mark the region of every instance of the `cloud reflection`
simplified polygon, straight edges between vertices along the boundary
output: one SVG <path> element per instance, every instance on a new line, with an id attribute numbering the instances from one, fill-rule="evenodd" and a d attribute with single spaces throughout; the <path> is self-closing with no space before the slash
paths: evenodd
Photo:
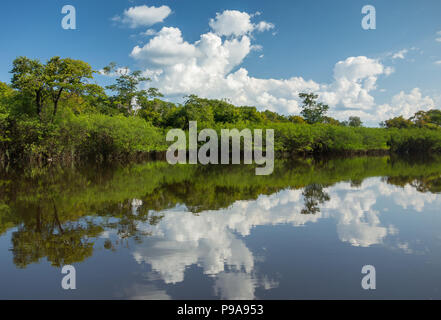
<path id="1" fill-rule="evenodd" d="M 204 211 L 197 216 L 184 210 L 164 212 L 164 218 L 155 226 L 144 224 L 139 227 L 153 234 L 152 239 L 137 246 L 132 255 L 138 263 L 148 263 L 166 284 L 176 284 L 184 281 L 186 269 L 194 264 L 200 267 L 205 275 L 215 276 L 214 293 L 222 299 L 254 299 L 256 288 L 269 290 L 277 287 L 278 283 L 264 275 L 256 275 L 255 266 L 258 260 L 246 245 L 245 239 L 255 227 L 283 224 L 288 224 L 297 227 L 317 222 L 322 219 L 335 219 L 337 235 L 340 241 L 359 247 L 367 247 L 382 244 L 386 237 L 398 235 L 399 231 L 395 226 L 382 224 L 380 217 L 384 210 L 378 202 L 381 197 L 386 196 L 392 199 L 397 206 L 403 209 L 412 208 L 420 213 L 426 203 L 441 203 L 440 195 L 419 192 L 410 186 L 402 188 L 390 185 L 378 178 L 366 179 L 358 188 L 353 188 L 349 182 L 339 183 L 322 191 L 330 198 L 318 205 L 319 210 L 314 214 L 303 214 L 305 205 L 305 194 L 300 190 L 285 190 L 269 196 L 263 195 L 254 201 L 238 201 L 226 209 L 214 211 Z M 408 253 L 412 252 L 408 245 L 401 242 L 396 246 Z"/>

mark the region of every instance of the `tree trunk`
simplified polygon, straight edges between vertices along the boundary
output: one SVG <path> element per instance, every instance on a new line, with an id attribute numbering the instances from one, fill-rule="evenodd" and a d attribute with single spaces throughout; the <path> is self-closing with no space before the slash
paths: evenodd
<path id="1" fill-rule="evenodd" d="M 42 96 L 41 89 L 36 91 L 36 100 L 37 110 L 37 114 L 40 118 L 41 120 L 42 103 Z"/>
<path id="2" fill-rule="evenodd" d="M 62 227 L 61 223 L 58 216 L 58 213 L 54 200 L 52 200 L 53 202 L 54 213 L 54 217 L 59 229 L 59 231 L 62 235 L 64 232 L 64 231 Z"/>
<path id="3" fill-rule="evenodd" d="M 37 233 L 41 233 L 42 228 L 41 223 L 41 208 L 39 205 L 37 209 L 36 226 L 36 231 Z"/>
<path id="4" fill-rule="evenodd" d="M 54 103 L 53 116 L 52 121 L 53 121 L 56 115 L 58 107 L 58 103 L 62 93 L 63 89 L 62 87 L 58 92 L 58 93 L 54 98 Z"/>

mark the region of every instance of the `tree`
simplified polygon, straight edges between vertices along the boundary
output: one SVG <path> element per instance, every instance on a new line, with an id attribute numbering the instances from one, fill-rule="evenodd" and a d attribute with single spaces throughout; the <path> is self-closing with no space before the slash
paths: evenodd
<path id="1" fill-rule="evenodd" d="M 300 116 L 289 116 L 288 119 L 290 122 L 298 124 L 304 124 L 307 122 Z"/>
<path id="2" fill-rule="evenodd" d="M 117 68 L 117 64 L 112 62 L 103 69 L 103 73 L 109 75 L 117 75 L 116 83 L 105 87 L 117 94 L 112 99 L 118 108 L 124 108 L 129 113 L 132 111 L 133 103 L 138 103 L 140 100 L 164 96 L 155 88 L 150 88 L 147 90 L 139 90 L 139 85 L 144 82 L 151 81 L 151 79 L 143 76 L 141 71 L 130 71 L 129 68 Z"/>
<path id="3" fill-rule="evenodd" d="M 12 87 L 21 91 L 22 92 L 31 96 L 35 102 L 37 115 L 41 118 L 41 114 L 46 93 L 45 70 L 44 65 L 40 63 L 40 61 L 36 59 L 30 59 L 26 57 L 18 57 L 13 62 L 13 67 L 10 72 L 13 76 L 11 81 Z"/>
<path id="4" fill-rule="evenodd" d="M 351 116 L 350 118 L 349 116 L 349 119 L 347 123 L 348 126 L 353 127 L 360 127 L 362 126 L 362 122 L 360 118 L 360 117 L 355 116 Z"/>
<path id="5" fill-rule="evenodd" d="M 20 57 L 14 60 L 11 72 L 13 75 L 11 83 L 13 87 L 28 95 L 32 96 L 36 105 L 37 115 L 41 118 L 44 102 L 47 97 L 53 102 L 53 117 L 55 117 L 61 97 L 63 92 L 78 93 L 83 93 L 90 85 L 85 82 L 86 79 L 91 79 L 93 75 L 93 70 L 89 64 L 80 60 L 74 60 L 69 58 L 63 59 L 59 57 L 52 57 L 46 64 L 42 64 L 39 60 L 32 60 L 25 57 Z"/>
<path id="6" fill-rule="evenodd" d="M 439 110 L 430 110 L 428 111 L 419 111 L 414 114 L 415 115 L 408 120 L 412 121 L 417 127 L 423 128 L 421 127 L 435 128 L 441 125 L 441 111 Z"/>
<path id="7" fill-rule="evenodd" d="M 197 121 L 199 126 L 211 126 L 214 122 L 214 114 L 212 108 L 205 99 L 202 99 L 195 95 L 189 95 L 183 107 L 178 109 L 176 113 L 172 116 L 176 125 L 176 128 L 188 129 L 189 123 L 191 121 Z"/>
<path id="8" fill-rule="evenodd" d="M 245 122 L 256 123 L 262 123 L 264 119 L 263 120 L 262 114 L 257 111 L 256 107 L 244 106 L 239 108 L 241 120 Z"/>
<path id="9" fill-rule="evenodd" d="M 15 103 L 14 102 L 15 94 L 16 92 L 10 86 L 5 83 L 0 81 L 0 123 L 1 121 L 2 114 L 5 118 L 7 113 L 8 114 L 11 108 L 11 104 Z"/>
<path id="10" fill-rule="evenodd" d="M 320 123 L 322 122 L 324 117 L 329 109 L 329 106 L 322 103 L 317 103 L 318 95 L 311 93 L 300 93 L 299 96 L 303 101 L 302 110 L 301 114 L 303 117 L 309 124 Z"/>
<path id="11" fill-rule="evenodd" d="M 0 81 L 0 163 L 1 161 L 1 155 L 3 152 L 4 147 L 3 143 L 10 140 L 8 136 L 8 118 L 10 113 L 10 109 L 11 99 L 14 95 L 14 90 L 5 83 Z"/>
<path id="12" fill-rule="evenodd" d="M 273 112 L 269 110 L 266 110 L 262 112 L 262 113 L 266 120 L 270 121 L 271 122 L 283 122 L 287 121 L 287 118 L 275 112 Z"/>
<path id="13" fill-rule="evenodd" d="M 158 127 L 165 127 L 168 119 L 170 115 L 176 107 L 173 103 L 163 101 L 157 98 L 152 99 L 154 100 L 142 99 L 139 102 L 141 109 L 138 113 L 138 116 L 142 117 L 147 121 Z"/>
<path id="14" fill-rule="evenodd" d="M 331 117 L 325 116 L 322 121 L 323 123 L 333 125 L 338 126 L 342 125 L 342 123 L 336 119 L 335 119 Z"/>
<path id="15" fill-rule="evenodd" d="M 236 123 L 241 120 L 240 119 L 240 108 L 236 107 L 233 105 L 225 101 L 217 100 L 212 101 L 214 115 L 214 119 L 216 123 Z"/>
<path id="16" fill-rule="evenodd" d="M 427 112 L 430 118 L 430 122 L 436 125 L 441 126 L 441 110 L 433 109 L 434 110 L 430 110 Z"/>
<path id="17" fill-rule="evenodd" d="M 381 124 L 383 127 L 390 128 L 398 128 L 400 129 L 405 128 L 409 128 L 413 126 L 414 125 L 412 121 L 406 119 L 402 116 L 400 116 L 385 121 L 385 122 Z"/>
<path id="18" fill-rule="evenodd" d="M 62 59 L 59 57 L 52 57 L 47 63 L 45 67 L 45 73 L 47 84 L 47 89 L 50 97 L 53 103 L 53 118 L 56 115 L 59 102 L 63 92 L 78 93 L 82 93 L 90 87 L 85 81 L 87 79 L 91 79 L 94 72 L 89 64 L 80 60 L 75 60 L 68 58 Z"/>

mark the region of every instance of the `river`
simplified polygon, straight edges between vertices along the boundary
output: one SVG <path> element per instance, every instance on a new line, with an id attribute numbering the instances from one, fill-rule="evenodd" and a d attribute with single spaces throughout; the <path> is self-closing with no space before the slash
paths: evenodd
<path id="1" fill-rule="evenodd" d="M 253 166 L 228 166 L 170 165 L 164 162 L 150 162 L 126 166 L 67 168 L 32 168 L 2 171 L 0 178 L 0 299 L 289 299 L 420 299 L 441 298 L 441 159 L 399 159 L 388 157 L 356 157 L 327 159 L 303 159 L 276 161 L 274 172 L 271 176 L 256 176 Z M 360 284 L 364 276 L 361 271 L 366 264 L 376 268 L 376 290 L 364 290 Z M 74 265 L 76 276 L 76 290 L 64 290 L 61 285 L 64 276 L 60 269 L 65 265 Z"/>

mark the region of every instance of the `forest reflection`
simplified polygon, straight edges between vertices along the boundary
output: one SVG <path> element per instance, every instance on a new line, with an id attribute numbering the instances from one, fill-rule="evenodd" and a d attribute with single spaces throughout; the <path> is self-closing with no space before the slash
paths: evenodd
<path id="1" fill-rule="evenodd" d="M 222 211 L 241 201 L 256 201 L 263 195 L 269 196 L 285 190 L 300 190 L 304 206 L 295 213 L 303 215 L 317 215 L 325 204 L 333 200 L 327 189 L 341 182 L 348 182 L 351 188 L 359 188 L 368 177 L 380 177 L 385 184 L 403 187 L 410 187 L 421 193 L 441 193 L 441 162 L 437 159 L 422 160 L 398 159 L 387 157 L 360 157 L 356 158 L 316 159 L 300 159 L 276 162 L 274 173 L 270 176 L 256 176 L 252 166 L 198 166 L 182 165 L 172 166 L 164 162 L 154 162 L 114 168 L 31 168 L 21 171 L 4 172 L 0 174 L 0 235 L 9 231 L 14 264 L 21 269 L 45 258 L 55 267 L 80 262 L 93 255 L 96 241 L 105 233 L 110 231 L 117 236 L 105 240 L 104 249 L 117 250 L 118 246 L 129 240 L 141 243 L 153 234 L 146 226 L 154 227 L 159 224 L 170 211 L 179 208 L 198 216 L 207 212 Z"/>

